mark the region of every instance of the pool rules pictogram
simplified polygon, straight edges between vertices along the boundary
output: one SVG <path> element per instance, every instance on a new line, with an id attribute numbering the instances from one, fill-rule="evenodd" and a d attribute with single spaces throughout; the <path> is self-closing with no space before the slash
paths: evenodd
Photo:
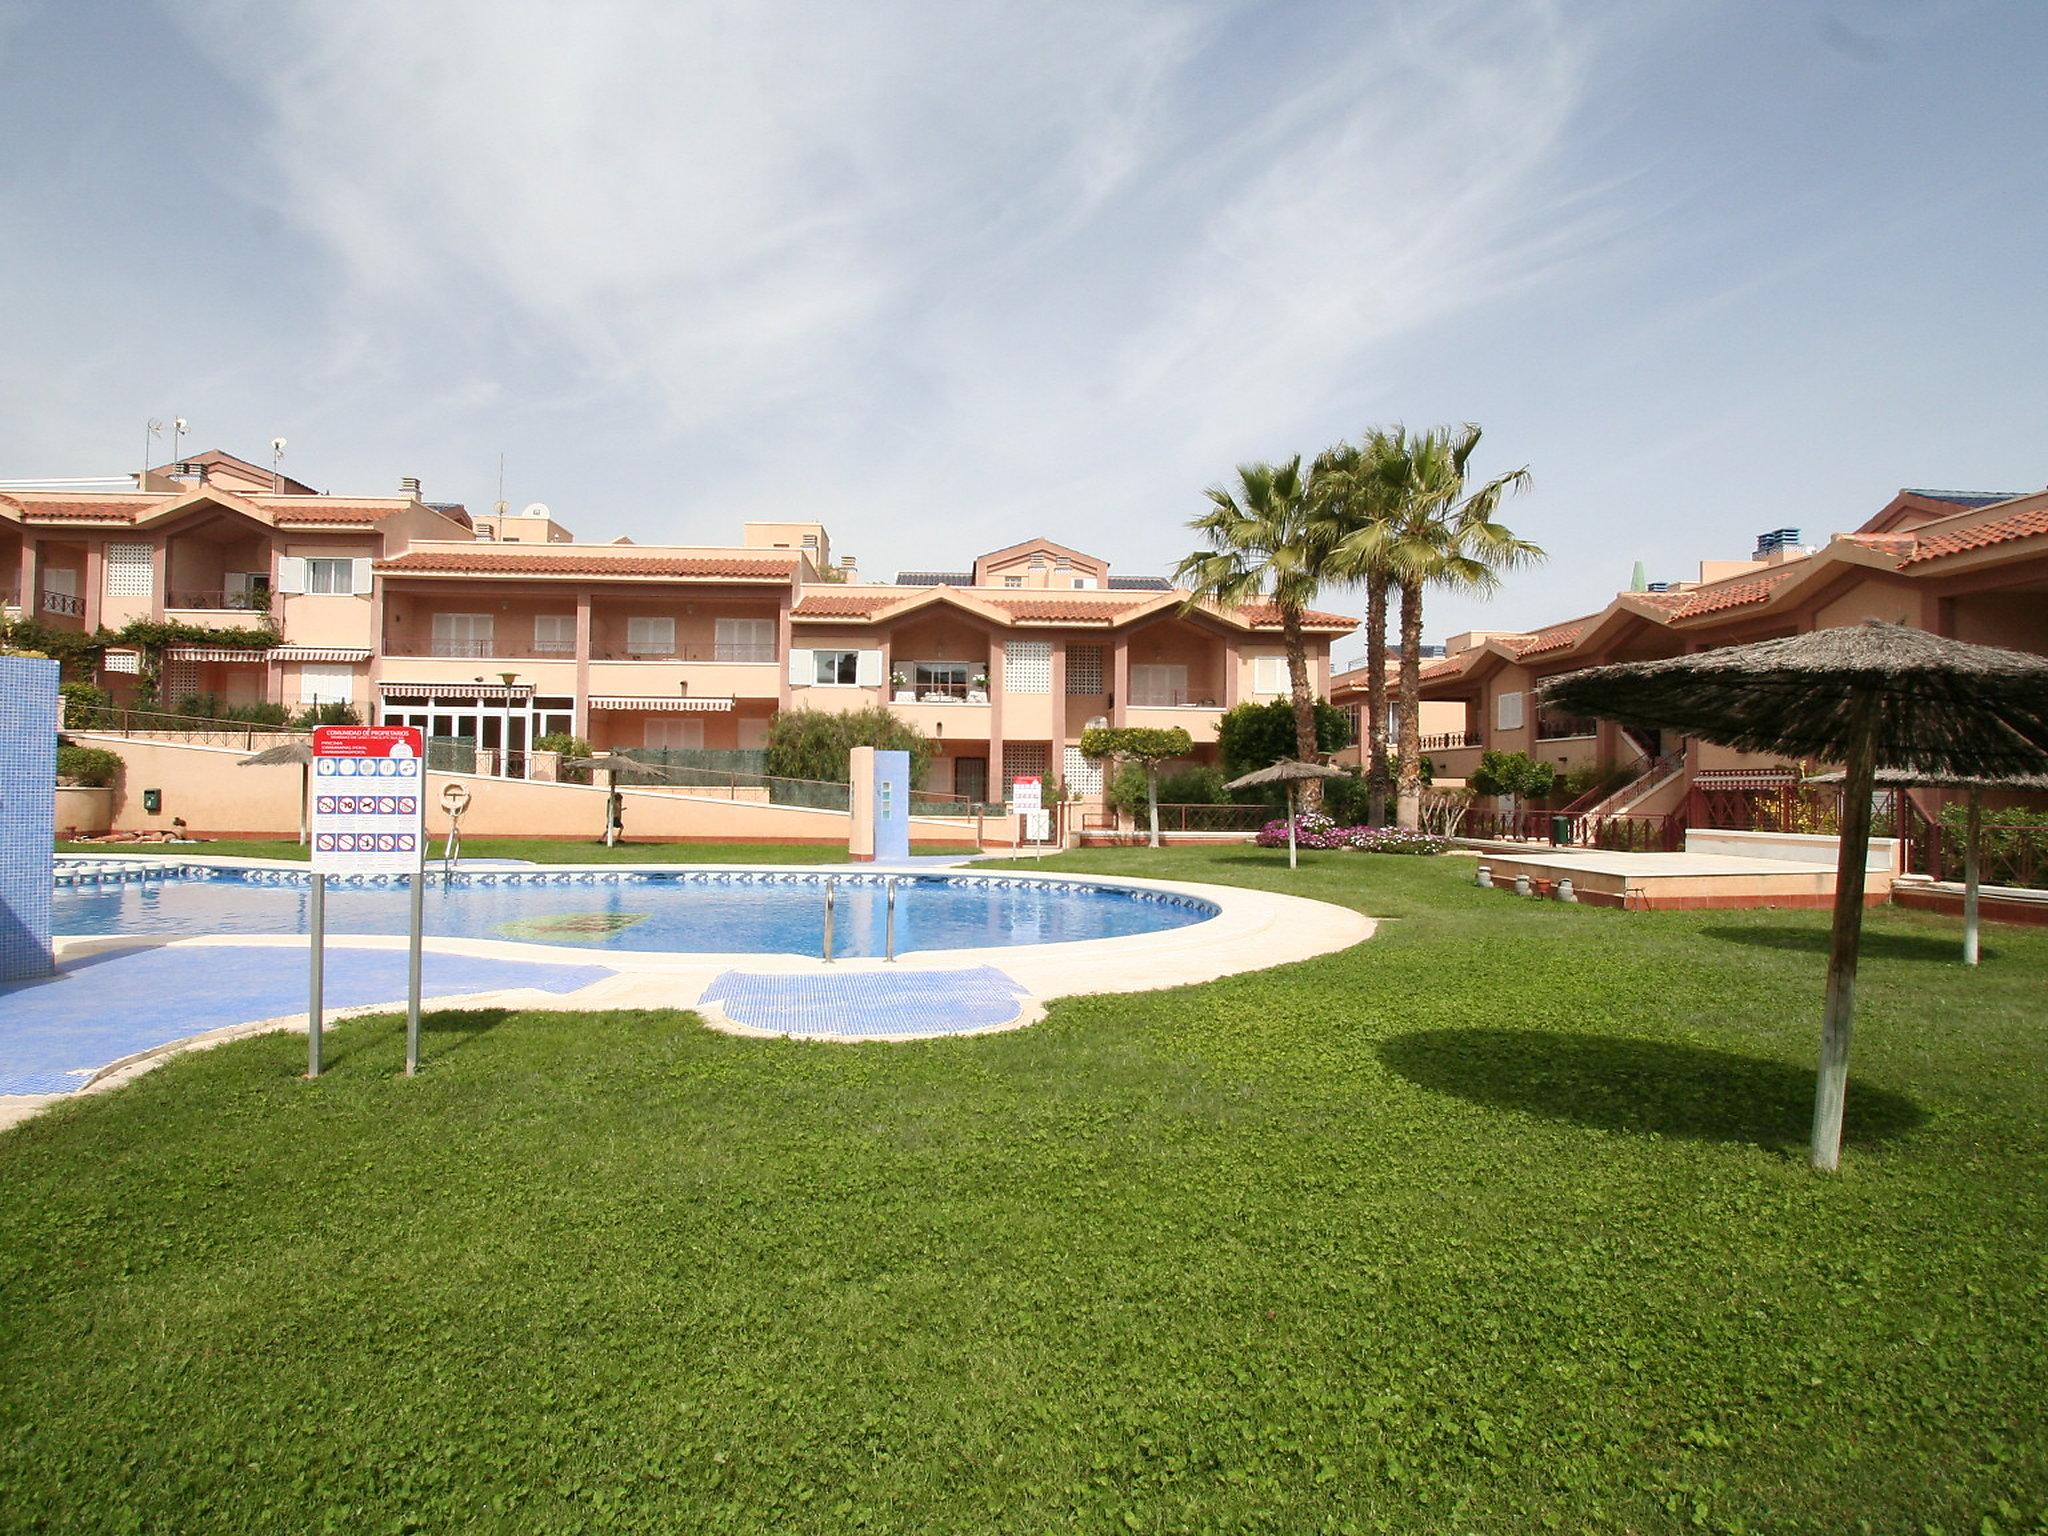
<path id="1" fill-rule="evenodd" d="M 423 732 L 408 726 L 329 726 L 312 731 L 312 788 L 309 1014 L 309 1076 L 318 1076 L 321 1068 L 325 885 L 328 875 L 403 874 L 410 878 L 410 928 L 406 1074 L 417 1071 L 420 1013 L 426 778 Z"/>

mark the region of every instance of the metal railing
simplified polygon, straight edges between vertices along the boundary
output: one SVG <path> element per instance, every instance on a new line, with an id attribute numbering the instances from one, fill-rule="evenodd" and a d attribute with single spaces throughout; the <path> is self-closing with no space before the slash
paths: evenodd
<path id="1" fill-rule="evenodd" d="M 1128 708 L 1221 708 L 1220 700 L 1210 691 L 1197 689 L 1147 689 L 1140 691 L 1133 690 L 1127 698 Z"/>
<path id="2" fill-rule="evenodd" d="M 222 611 L 268 613 L 272 607 L 269 589 L 232 591 L 205 589 L 172 589 L 166 593 L 166 608 L 187 611 Z"/>
<path id="3" fill-rule="evenodd" d="M 1265 804 L 1215 803 L 1161 803 L 1158 808 L 1161 833 L 1256 833 L 1262 826 L 1284 814 Z M 1083 831 L 1112 833 L 1124 837 L 1150 835 L 1150 812 L 1142 805 L 1128 810 L 1112 809 L 1084 814 Z"/>
<path id="4" fill-rule="evenodd" d="M 85 603 L 83 598 L 45 588 L 41 594 L 41 612 L 83 618 L 85 611 Z"/>
<path id="5" fill-rule="evenodd" d="M 1458 835 L 1476 840 L 1520 842 L 1585 849 L 1632 852 L 1681 852 L 1687 823 L 1683 812 L 1657 816 L 1567 814 L 1561 811 L 1529 810 L 1514 812 L 1474 808 L 1465 813 Z"/>
<path id="6" fill-rule="evenodd" d="M 704 662 L 731 664 L 772 664 L 780 660 L 776 646 L 726 642 L 709 646 L 663 645 L 629 645 L 592 648 L 592 660 L 617 661 Z"/>
<path id="7" fill-rule="evenodd" d="M 1536 734 L 1538 740 L 1558 740 L 1594 737 L 1598 731 L 1598 723 L 1593 718 L 1538 715 Z"/>
<path id="8" fill-rule="evenodd" d="M 111 705 L 84 705 L 67 701 L 65 730 L 133 737 L 141 736 L 193 745 L 240 746 L 254 752 L 306 733 L 287 724 L 182 715 L 171 711 L 147 710 Z"/>
<path id="9" fill-rule="evenodd" d="M 1427 734 L 1420 737 L 1419 748 L 1423 752 L 1456 750 L 1464 748 L 1483 746 L 1483 741 L 1479 735 L 1462 731 Z"/>

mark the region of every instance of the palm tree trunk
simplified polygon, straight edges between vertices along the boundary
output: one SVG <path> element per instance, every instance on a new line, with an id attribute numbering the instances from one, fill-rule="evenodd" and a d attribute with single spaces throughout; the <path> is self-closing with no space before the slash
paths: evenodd
<path id="1" fill-rule="evenodd" d="M 1420 824 L 1421 766 L 1419 719 L 1420 666 L 1422 637 L 1423 584 L 1421 578 L 1407 577 L 1400 582 L 1399 724 L 1398 729 L 1398 824 L 1405 829 L 1418 829 Z"/>
<path id="2" fill-rule="evenodd" d="M 1283 609 L 1283 634 L 1286 646 L 1297 741 L 1296 756 L 1302 762 L 1316 762 L 1319 747 L 1316 725 L 1315 703 L 1299 610 Z M 1320 810 L 1322 794 L 1320 780 L 1303 781 L 1304 792 L 1299 813 L 1310 814 Z"/>
<path id="3" fill-rule="evenodd" d="M 1385 667 L 1387 644 L 1388 577 L 1376 574 L 1367 580 L 1367 770 L 1369 786 L 1369 818 L 1371 825 L 1384 825 L 1387 816 L 1389 776 L 1387 758 L 1387 683 Z"/>
<path id="4" fill-rule="evenodd" d="M 1149 846 L 1154 849 L 1161 848 L 1161 839 L 1157 792 L 1158 770 L 1157 760 L 1148 758 L 1145 763 L 1150 831 Z"/>

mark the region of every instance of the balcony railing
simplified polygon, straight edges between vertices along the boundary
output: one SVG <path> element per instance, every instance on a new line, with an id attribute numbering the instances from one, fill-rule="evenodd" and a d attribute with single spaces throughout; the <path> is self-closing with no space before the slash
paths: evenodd
<path id="1" fill-rule="evenodd" d="M 269 589 L 230 591 L 206 589 L 172 589 L 167 593 L 166 606 L 171 609 L 193 611 L 230 611 L 269 612 L 271 605 Z"/>
<path id="2" fill-rule="evenodd" d="M 891 685 L 891 701 L 899 703 L 949 704 L 954 703 L 985 704 L 990 702 L 987 688 L 964 681 L 926 679 L 921 682 L 909 682 Z"/>
<path id="3" fill-rule="evenodd" d="M 1426 734 L 1420 737 L 1419 747 L 1422 752 L 1447 751 L 1483 746 L 1483 740 L 1477 733 L 1457 731 L 1453 732 Z"/>
<path id="4" fill-rule="evenodd" d="M 45 613 L 83 618 L 85 611 L 85 601 L 80 597 L 47 589 L 42 592 L 41 610 Z"/>
<path id="5" fill-rule="evenodd" d="M 1536 730 L 1537 740 L 1554 740 L 1592 737 L 1597 735 L 1597 722 L 1593 718 L 1560 716 L 1539 716 Z"/>
<path id="6" fill-rule="evenodd" d="M 1127 702 L 1130 707 L 1139 708 L 1221 708 L 1219 699 L 1211 693 L 1196 689 L 1165 689 L 1149 688 L 1130 692 Z"/>
<path id="7" fill-rule="evenodd" d="M 555 642 L 491 638 L 463 640 L 442 638 L 427 640 L 399 640 L 386 645 L 385 655 L 415 658 L 478 659 L 488 658 L 573 660 L 576 654 L 573 642 Z"/>
<path id="8" fill-rule="evenodd" d="M 594 649 L 591 656 L 597 660 L 630 661 L 701 662 L 736 664 L 774 664 L 780 659 L 774 643 L 764 645 L 745 642 L 719 642 L 709 646 L 663 645 L 621 645 Z"/>

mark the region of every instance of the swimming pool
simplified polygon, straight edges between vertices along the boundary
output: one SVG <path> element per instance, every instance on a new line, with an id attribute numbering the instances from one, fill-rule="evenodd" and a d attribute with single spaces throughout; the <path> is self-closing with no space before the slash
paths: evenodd
<path id="1" fill-rule="evenodd" d="M 834 882 L 834 957 L 880 957 L 885 953 L 886 880 L 897 887 L 896 948 L 899 953 L 1062 943 L 1162 932 L 1206 921 L 1220 910 L 1212 903 L 1180 893 L 1095 883 L 975 874 L 837 874 L 783 870 L 653 871 L 608 869 L 506 871 L 430 874 L 424 897 L 424 930 L 429 936 L 569 946 L 584 951 L 822 954 L 826 880 Z M 53 931 L 67 936 L 198 936 L 305 933 L 311 882 L 306 871 L 179 866 L 104 874 L 66 873 L 53 894 Z M 407 932 L 408 897 L 402 881 L 372 877 L 328 883 L 326 921 L 329 934 L 395 935 Z"/>

